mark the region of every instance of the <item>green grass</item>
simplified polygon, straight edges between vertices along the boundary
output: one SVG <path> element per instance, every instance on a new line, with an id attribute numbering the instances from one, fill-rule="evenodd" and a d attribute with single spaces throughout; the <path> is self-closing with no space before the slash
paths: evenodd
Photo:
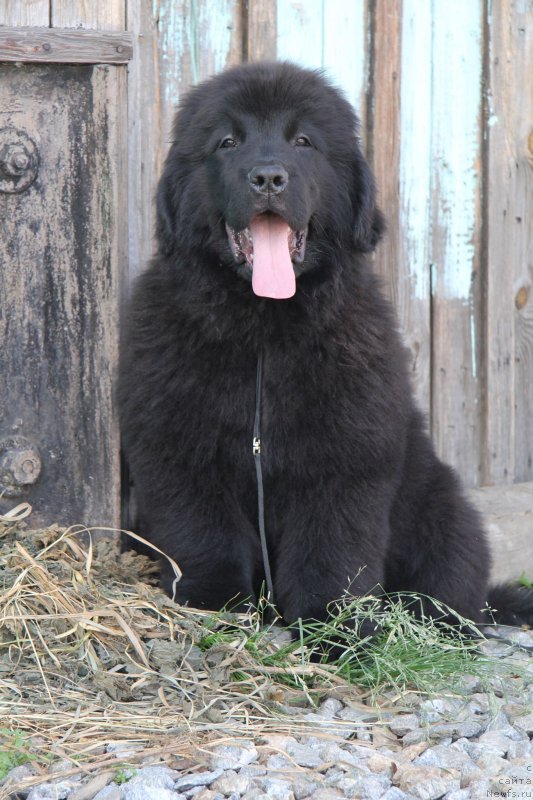
<path id="1" fill-rule="evenodd" d="M 205 651 L 220 646 L 248 652 L 251 662 L 248 670 L 242 671 L 242 663 L 233 674 L 233 680 L 246 680 L 256 663 L 264 673 L 271 669 L 274 682 L 297 689 L 313 689 L 329 675 L 369 690 L 373 693 L 386 689 L 404 690 L 411 689 L 431 693 L 450 686 L 450 676 L 475 675 L 487 684 L 505 669 L 499 662 L 483 654 L 478 647 L 483 635 L 470 623 L 471 636 L 461 630 L 468 622 L 443 605 L 434 601 L 443 618 L 457 618 L 457 626 L 429 618 L 417 620 L 399 598 L 388 597 L 384 602 L 376 597 L 344 598 L 330 607 L 330 618 L 325 622 L 299 620 L 292 628 L 294 639 L 279 646 L 272 646 L 272 625 L 262 626 L 260 616 L 240 626 L 225 615 L 214 614 L 204 622 L 205 634 L 198 645 Z M 364 619 L 371 619 L 379 630 L 374 636 L 361 638 L 360 627 Z"/>
<path id="2" fill-rule="evenodd" d="M 126 783 L 132 779 L 137 773 L 137 769 L 126 768 L 122 768 L 117 770 L 113 778 L 114 783 L 120 786 Z"/>
<path id="3" fill-rule="evenodd" d="M 30 753 L 28 743 L 29 737 L 23 732 L 16 730 L 13 731 L 5 728 L 0 728 L 0 781 L 14 768 L 35 759 L 35 756 Z"/>
<path id="4" fill-rule="evenodd" d="M 521 573 L 521 575 L 516 579 L 516 583 L 520 586 L 522 586 L 526 588 L 527 589 L 533 589 L 533 581 L 529 578 L 527 577 L 525 573 Z"/>

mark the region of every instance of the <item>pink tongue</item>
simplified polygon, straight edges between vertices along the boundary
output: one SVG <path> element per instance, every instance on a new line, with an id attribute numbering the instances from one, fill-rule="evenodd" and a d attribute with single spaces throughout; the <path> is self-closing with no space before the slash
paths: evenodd
<path id="1" fill-rule="evenodd" d="M 294 271 L 290 256 L 288 242 L 290 229 L 287 223 L 279 216 L 268 214 L 263 214 L 255 217 L 250 224 L 253 242 L 253 266 L 252 285 L 254 293 L 259 296 L 268 297 L 276 299 L 284 299 L 294 296 L 296 289 L 296 283 Z"/>

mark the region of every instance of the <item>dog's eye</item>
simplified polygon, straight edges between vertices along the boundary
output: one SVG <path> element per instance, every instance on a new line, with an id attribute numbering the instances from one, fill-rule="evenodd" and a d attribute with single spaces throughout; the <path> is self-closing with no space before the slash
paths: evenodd
<path id="1" fill-rule="evenodd" d="M 227 136 L 222 140 L 219 146 L 221 148 L 233 148 L 237 146 L 237 141 L 232 137 L 231 136 Z"/>
<path id="2" fill-rule="evenodd" d="M 301 147 L 312 147 L 311 142 L 308 137 L 304 135 L 299 135 L 295 140 L 295 145 Z"/>

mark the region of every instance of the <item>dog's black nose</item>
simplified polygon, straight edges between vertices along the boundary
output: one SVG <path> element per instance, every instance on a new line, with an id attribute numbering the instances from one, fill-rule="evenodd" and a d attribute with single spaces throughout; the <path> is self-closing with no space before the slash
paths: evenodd
<path id="1" fill-rule="evenodd" d="M 279 194 L 286 188 L 289 178 L 287 171 L 280 165 L 265 165 L 255 167 L 249 172 L 248 179 L 250 186 L 258 193 L 263 195 L 272 194 Z"/>

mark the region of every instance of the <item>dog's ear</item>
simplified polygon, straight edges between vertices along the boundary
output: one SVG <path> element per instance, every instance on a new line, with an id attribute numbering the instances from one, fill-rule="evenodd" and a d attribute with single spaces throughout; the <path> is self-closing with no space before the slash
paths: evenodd
<path id="1" fill-rule="evenodd" d="M 355 155 L 352 168 L 352 186 L 351 197 L 353 213 L 353 232 L 355 248 L 363 252 L 369 252 L 375 249 L 386 228 L 385 219 L 382 213 L 376 205 L 376 190 L 374 177 L 368 164 L 360 152 Z"/>

